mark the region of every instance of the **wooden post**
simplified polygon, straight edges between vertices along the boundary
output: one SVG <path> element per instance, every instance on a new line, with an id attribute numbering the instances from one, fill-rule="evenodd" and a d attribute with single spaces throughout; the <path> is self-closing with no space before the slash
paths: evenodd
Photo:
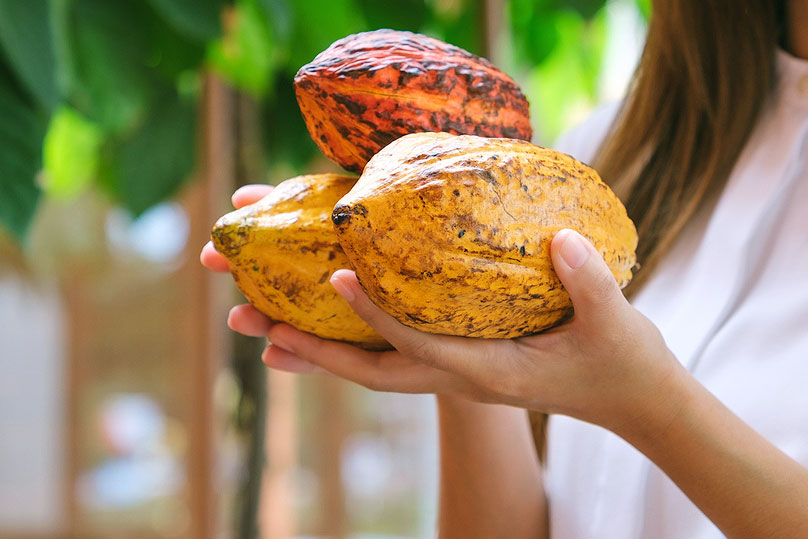
<path id="1" fill-rule="evenodd" d="M 287 429 L 285 423 L 278 430 L 268 420 L 269 405 L 267 399 L 268 373 L 260 358 L 266 340 L 233 333 L 232 346 L 232 368 L 242 390 L 239 407 L 239 427 L 242 431 L 241 436 L 247 440 L 244 469 L 245 473 L 237 498 L 238 522 L 234 531 L 240 539 L 256 539 L 260 536 L 285 538 L 291 536 L 291 525 L 293 516 L 288 493 L 273 500 L 270 505 L 262 504 L 262 490 L 268 478 L 278 468 L 276 460 L 280 457 L 280 465 L 289 467 L 280 471 L 285 479 L 290 474 L 294 465 L 294 445 L 291 419 Z M 263 151 L 259 105 L 253 97 L 239 92 L 236 96 L 235 157 L 236 175 L 234 189 L 248 184 L 265 182 L 266 169 Z M 285 396 L 290 387 L 273 388 L 273 394 L 278 391 L 282 406 L 274 406 L 273 411 L 285 415 L 294 411 L 294 398 Z M 290 449 L 277 455 L 267 451 L 266 439 L 267 431 L 272 426 L 272 438 Z M 233 293 L 234 302 L 244 302 L 244 297 L 237 293 Z M 267 522 L 261 517 L 262 508 L 269 513 Z M 291 481 L 285 481 L 283 485 L 291 487 Z M 289 377 L 288 385 L 293 383 L 294 377 Z M 280 525 L 281 532 L 272 531 Z M 272 469 L 268 471 L 268 462 Z"/>
<path id="2" fill-rule="evenodd" d="M 321 531 L 322 536 L 340 539 L 346 537 L 348 530 L 348 520 L 346 510 L 346 498 L 341 474 L 342 452 L 349 430 L 349 419 L 346 412 L 345 381 L 335 377 L 325 376 L 318 380 L 320 391 L 318 422 L 321 444 L 319 472 L 321 476 L 323 516 Z"/>
<path id="3" fill-rule="evenodd" d="M 74 271 L 66 277 L 63 293 L 67 310 L 66 316 L 68 343 L 67 362 L 65 370 L 65 407 L 64 411 L 65 425 L 65 439 L 63 495 L 64 496 L 65 532 L 67 537 L 76 537 L 81 534 L 78 502 L 76 494 L 77 481 L 80 471 L 80 457 L 81 423 L 79 415 L 80 396 L 84 385 L 85 367 L 82 359 L 86 357 L 84 346 L 86 339 L 82 337 L 87 334 L 86 324 L 90 323 L 85 303 L 85 294 L 80 272 Z"/>
<path id="4" fill-rule="evenodd" d="M 479 25 L 482 38 L 481 43 L 483 56 L 497 64 L 499 53 L 498 49 L 500 36 L 502 35 L 505 23 L 505 12 L 506 6 L 504 0 L 480 0 L 480 14 L 481 20 Z"/>
<path id="5" fill-rule="evenodd" d="M 293 475 L 297 464 L 296 407 L 296 380 L 299 375 L 267 370 L 267 381 L 268 407 L 265 449 L 267 464 L 264 471 L 259 518 L 259 526 L 262 539 L 285 539 L 295 534 L 295 525 Z"/>
<path id="6" fill-rule="evenodd" d="M 228 292 L 198 261 L 199 250 L 208 240 L 208 232 L 216 218 L 227 211 L 227 202 L 234 175 L 232 140 L 233 95 L 231 90 L 217 77 L 209 73 L 205 75 L 200 114 L 199 180 L 187 192 L 187 206 L 190 218 L 190 232 L 188 244 L 187 265 L 183 270 L 187 280 L 186 300 L 187 310 L 184 322 L 183 359 L 187 366 L 190 401 L 188 411 L 189 425 L 188 481 L 191 528 L 188 536 L 197 539 L 211 539 L 219 536 L 222 523 L 218 522 L 219 504 L 216 471 L 216 422 L 212 387 L 227 355 L 227 333 L 224 314 L 229 303 Z"/>

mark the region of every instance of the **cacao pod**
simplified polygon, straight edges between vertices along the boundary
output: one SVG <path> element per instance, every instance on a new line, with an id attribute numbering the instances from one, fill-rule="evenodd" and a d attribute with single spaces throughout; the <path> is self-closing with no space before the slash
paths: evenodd
<path id="1" fill-rule="evenodd" d="M 397 139 L 372 158 L 354 188 L 337 203 L 332 216 L 339 240 L 362 286 L 372 301 L 404 324 L 426 332 L 486 338 L 511 338 L 533 334 L 554 326 L 571 313 L 571 301 L 553 269 L 548 247 L 553 237 L 561 228 L 573 228 L 589 239 L 604 258 L 622 288 L 631 280 L 637 242 L 636 230 L 623 205 L 592 168 L 567 155 L 522 141 L 422 132 Z"/>
<path id="2" fill-rule="evenodd" d="M 339 40 L 298 71 L 295 80 L 296 96 L 310 135 L 325 155 L 345 169 L 360 173 L 371 157 L 390 142 L 406 134 L 428 131 L 530 140 L 532 133 L 527 100 L 515 82 L 488 61 L 459 48 L 426 36 L 402 31 L 378 30 L 352 35 Z"/>
<path id="3" fill-rule="evenodd" d="M 329 283 L 330 275 L 338 269 L 351 267 L 337 239 L 330 217 L 336 201 L 354 185 L 356 178 L 337 174 L 317 174 L 296 177 L 283 182 L 260 201 L 225 215 L 216 222 L 211 234 L 216 250 L 228 259 L 232 275 L 239 289 L 256 308 L 273 320 L 287 323 L 299 329 L 325 338 L 346 341 L 371 349 L 381 349 L 389 347 L 384 339 L 363 321 Z"/>

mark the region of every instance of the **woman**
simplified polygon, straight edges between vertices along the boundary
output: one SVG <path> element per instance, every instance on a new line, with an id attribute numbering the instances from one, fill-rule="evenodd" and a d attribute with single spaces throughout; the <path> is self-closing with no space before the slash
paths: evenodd
<path id="1" fill-rule="evenodd" d="M 577 232 L 561 230 L 550 245 L 553 263 L 575 306 L 573 319 L 545 334 L 509 341 L 485 341 L 424 334 L 400 324 L 374 306 L 363 293 L 351 271 L 339 270 L 330 281 L 355 310 L 395 346 L 395 352 L 374 353 L 318 338 L 269 321 L 247 305 L 233 308 L 228 324 L 240 333 L 271 338 L 263 357 L 269 367 L 296 372 L 329 372 L 379 391 L 437 393 L 441 449 L 440 537 L 602 537 L 617 538 L 808 537 L 808 285 L 808 9 L 808 0 L 746 1 L 659 0 L 655 2 L 647 43 L 630 93 L 619 112 L 602 111 L 556 147 L 593 164 L 626 203 L 639 231 L 641 269 L 624 298 L 597 252 Z M 539 466 L 524 409 L 550 414 L 546 466 Z M 269 188 L 250 186 L 233 195 L 237 207 L 260 198 Z M 226 271 L 226 262 L 207 245 L 201 259 L 211 270 Z"/>

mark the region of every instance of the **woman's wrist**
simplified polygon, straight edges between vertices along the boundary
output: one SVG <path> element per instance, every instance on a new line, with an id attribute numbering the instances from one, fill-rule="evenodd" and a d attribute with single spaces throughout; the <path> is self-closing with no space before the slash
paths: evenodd
<path id="1" fill-rule="evenodd" d="M 451 394 L 437 394 L 436 400 L 439 423 L 448 424 L 459 422 L 464 424 L 485 425 L 499 424 L 504 421 L 512 421 L 511 418 L 518 417 L 527 423 L 527 413 L 524 409 L 501 404 L 494 404 L 482 403 Z"/>
<path id="2" fill-rule="evenodd" d="M 626 399 L 617 408 L 617 413 L 605 423 L 601 425 L 636 446 L 648 443 L 657 443 L 666 437 L 670 428 L 678 419 L 684 411 L 686 406 L 690 404 L 700 385 L 678 361 L 669 350 L 665 348 L 664 355 L 651 360 L 652 368 L 642 373 L 636 392 L 625 391 Z"/>
<path id="3" fill-rule="evenodd" d="M 646 398 L 633 409 L 626 412 L 623 421 L 618 420 L 612 427 L 606 427 L 642 451 L 649 444 L 658 444 L 663 442 L 667 437 L 670 430 L 686 411 L 687 407 L 693 404 L 694 392 L 694 385 L 701 386 L 682 366 L 677 363 L 649 389 Z"/>

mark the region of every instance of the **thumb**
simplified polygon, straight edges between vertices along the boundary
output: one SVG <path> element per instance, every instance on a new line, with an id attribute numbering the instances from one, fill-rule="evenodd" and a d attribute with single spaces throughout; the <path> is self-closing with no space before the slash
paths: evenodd
<path id="1" fill-rule="evenodd" d="M 578 233 L 569 229 L 563 229 L 556 234 L 551 243 L 551 256 L 556 273 L 570 296 L 575 310 L 576 318 L 587 321 L 604 322 L 612 320 L 627 303 L 614 276 L 600 254 L 591 243 Z"/>

